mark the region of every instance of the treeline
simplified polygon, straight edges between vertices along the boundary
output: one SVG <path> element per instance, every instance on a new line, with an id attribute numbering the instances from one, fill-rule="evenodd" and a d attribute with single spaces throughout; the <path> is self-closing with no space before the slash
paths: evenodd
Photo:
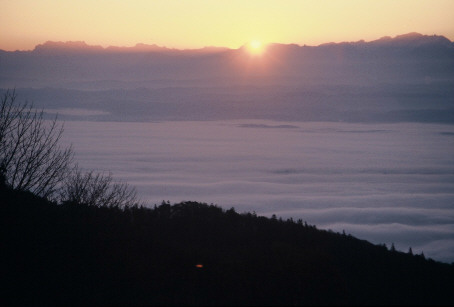
<path id="1" fill-rule="evenodd" d="M 226 210 L 216 206 L 194 202 L 186 202 L 173 205 L 164 202 L 153 208 L 138 206 L 120 208 L 69 203 L 58 205 L 27 192 L 16 191 L 4 186 L 0 189 L 3 281 L 0 298 L 2 306 L 53 305 L 299 305 L 452 305 L 454 301 L 454 267 L 415 255 L 389 250 L 385 247 L 357 239 L 349 235 L 320 230 L 307 224 L 258 216 L 252 213 L 237 213 L 234 209 Z"/>

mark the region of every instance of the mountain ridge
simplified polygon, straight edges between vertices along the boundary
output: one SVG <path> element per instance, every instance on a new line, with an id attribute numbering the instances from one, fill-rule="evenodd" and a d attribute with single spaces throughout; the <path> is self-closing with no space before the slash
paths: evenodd
<path id="1" fill-rule="evenodd" d="M 218 46 L 207 46 L 199 48 L 171 48 L 154 44 L 137 43 L 133 46 L 120 46 L 110 45 L 106 47 L 99 45 L 92 45 L 88 44 L 84 41 L 49 41 L 36 45 L 33 50 L 25 50 L 7 51 L 0 49 L 0 51 L 7 52 L 29 52 L 40 53 L 52 51 L 81 52 L 96 53 L 103 52 L 112 53 L 131 52 L 135 53 L 148 52 L 215 52 L 243 49 L 247 43 L 237 48 L 230 48 Z M 352 46 L 365 45 L 384 45 L 388 44 L 392 46 L 403 45 L 423 46 L 424 45 L 438 44 L 448 46 L 454 49 L 454 43 L 442 35 L 426 35 L 415 32 L 405 33 L 394 37 L 384 36 L 378 39 L 367 41 L 362 40 L 356 41 L 330 42 L 324 43 L 317 45 L 305 45 L 278 43 L 270 43 L 266 45 L 272 46 L 276 45 L 302 48 L 307 47 L 312 47 L 310 48 L 333 46 L 343 46 L 348 45 Z"/>
<path id="2" fill-rule="evenodd" d="M 271 44 L 259 55 L 250 53 L 246 46 L 236 49 L 210 47 L 191 50 L 169 49 L 155 45 L 138 44 L 134 47 L 112 47 L 90 46 L 83 42 L 47 43 L 33 51 L 21 52 L 0 52 L 0 88 L 37 89 L 47 88 L 46 94 L 40 90 L 30 93 L 36 104 L 46 108 L 95 108 L 112 114 L 102 118 L 112 120 L 160 120 L 165 119 L 192 120 L 253 118 L 292 121 L 378 121 L 382 122 L 413 121 L 453 123 L 454 119 L 454 43 L 442 36 L 408 33 L 393 38 L 385 37 L 369 42 L 360 41 L 310 46 Z M 62 95 L 58 89 L 80 90 L 84 100 Z M 154 91 L 144 93 L 137 88 L 147 88 Z M 103 90 L 112 91 L 100 97 Z M 243 91 L 249 87 L 254 91 Z M 121 95 L 115 94 L 120 89 Z"/>
<path id="3" fill-rule="evenodd" d="M 452 288 L 454 284 L 453 265 L 426 259 L 424 255 L 414 255 L 411 249 L 406 253 L 395 250 L 394 246 L 376 245 L 344 233 L 321 230 L 302 221 L 284 220 L 275 216 L 268 218 L 251 213 L 237 213 L 234 208 L 227 210 L 206 203 L 184 202 L 172 205 L 164 201 L 160 206 L 119 208 L 73 203 L 54 204 L 25 191 L 16 191 L 0 186 L 0 215 L 5 251 L 0 257 L 4 264 L 3 276 L 8 282 L 1 290 L 0 301 L 3 305 L 40 306 L 105 306 L 109 305 L 122 306 L 141 305 L 202 306 L 327 305 L 452 305 L 454 299 Z"/>

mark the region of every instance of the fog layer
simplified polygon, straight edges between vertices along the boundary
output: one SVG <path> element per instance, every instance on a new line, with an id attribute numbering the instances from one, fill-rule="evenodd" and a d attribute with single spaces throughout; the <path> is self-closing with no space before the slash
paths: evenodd
<path id="1" fill-rule="evenodd" d="M 227 209 L 233 206 L 238 212 L 252 211 L 265 216 L 275 215 L 285 218 L 302 219 L 321 228 L 348 233 L 375 243 L 395 244 L 396 248 L 406 251 L 411 246 L 414 251 L 435 259 L 450 262 L 454 261 L 454 161 L 452 154 L 454 147 L 454 126 L 448 125 L 405 123 L 393 124 L 358 124 L 315 122 L 310 123 L 243 120 L 237 121 L 125 123 L 117 122 L 67 122 L 64 142 L 73 143 L 77 161 L 85 168 L 113 172 L 116 178 L 123 179 L 138 189 L 140 195 L 149 205 L 158 204 L 163 200 L 174 202 L 192 200 L 218 204 Z"/>

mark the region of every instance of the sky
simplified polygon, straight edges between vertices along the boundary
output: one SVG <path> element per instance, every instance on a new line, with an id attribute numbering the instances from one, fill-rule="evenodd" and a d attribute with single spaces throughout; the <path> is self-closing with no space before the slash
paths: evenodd
<path id="1" fill-rule="evenodd" d="M 363 39 L 369 41 L 385 36 L 394 36 L 411 32 L 417 32 L 428 35 L 443 35 L 454 41 L 454 0 L 448 0 L 286 0 L 231 0 L 225 1 L 203 0 L 43 0 L 0 0 L 1 13 L 0 40 L 0 49 L 9 51 L 18 50 L 32 50 L 36 45 L 49 41 L 84 41 L 89 45 L 114 46 L 133 46 L 138 43 L 150 44 L 181 49 L 191 49 L 212 46 L 237 48 L 253 40 L 265 43 L 279 43 L 305 45 L 316 45 L 329 42 L 356 41 Z"/>

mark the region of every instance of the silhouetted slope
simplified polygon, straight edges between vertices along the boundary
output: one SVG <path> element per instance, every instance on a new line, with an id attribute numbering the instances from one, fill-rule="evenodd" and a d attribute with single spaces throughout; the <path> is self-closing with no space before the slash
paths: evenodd
<path id="1" fill-rule="evenodd" d="M 388 251 L 384 246 L 377 246 L 348 235 L 322 231 L 304 223 L 260 217 L 250 213 L 238 214 L 232 209 L 226 211 L 212 205 L 190 202 L 172 205 L 165 203 L 153 209 L 141 208 L 120 209 L 91 207 L 72 204 L 56 205 L 27 193 L 17 192 L 2 188 L 0 192 L 2 251 L 2 279 L 6 285 L 1 288 L 0 305 L 153 305 L 274 305 L 331 304 L 378 305 L 387 304 L 446 305 L 454 303 L 454 267 L 450 265 L 399 252 Z M 204 268 L 196 268 L 196 264 L 202 264 Z"/>

